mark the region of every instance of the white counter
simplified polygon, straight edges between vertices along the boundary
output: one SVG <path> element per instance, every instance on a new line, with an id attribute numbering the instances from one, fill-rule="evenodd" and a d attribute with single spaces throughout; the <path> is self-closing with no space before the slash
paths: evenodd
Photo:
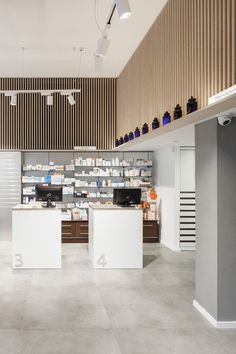
<path id="1" fill-rule="evenodd" d="M 143 211 L 140 209 L 125 207 L 126 208 L 110 205 L 91 205 L 89 209 L 89 254 L 91 262 L 94 268 L 143 268 Z"/>
<path id="2" fill-rule="evenodd" d="M 17 269 L 22 268 L 61 268 L 61 210 L 56 208 L 43 208 L 40 206 L 18 205 L 13 207 L 12 214 L 12 267 Z"/>

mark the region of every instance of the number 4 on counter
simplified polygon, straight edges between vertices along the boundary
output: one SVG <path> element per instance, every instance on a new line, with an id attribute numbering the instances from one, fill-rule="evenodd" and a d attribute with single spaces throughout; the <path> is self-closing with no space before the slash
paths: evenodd
<path id="1" fill-rule="evenodd" d="M 105 259 L 105 255 L 104 254 L 100 256 L 97 262 L 97 264 L 102 266 L 104 268 L 106 265 L 107 264 Z"/>

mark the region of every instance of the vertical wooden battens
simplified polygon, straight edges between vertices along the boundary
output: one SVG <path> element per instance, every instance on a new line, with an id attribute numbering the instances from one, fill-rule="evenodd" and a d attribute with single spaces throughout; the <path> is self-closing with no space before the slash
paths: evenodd
<path id="1" fill-rule="evenodd" d="M 76 101 L 75 105 L 71 106 L 65 96 L 61 96 L 58 92 L 53 94 L 53 106 L 47 106 L 46 101 L 46 97 L 39 94 L 17 94 L 17 107 L 10 106 L 10 98 L 0 94 L 0 150 L 18 149 L 31 150 L 73 149 L 74 146 L 82 145 L 95 145 L 99 149 L 109 149 L 113 148 L 116 134 L 116 79 L 112 78 L 0 78 L 0 90 L 10 90 L 35 89 L 39 90 L 62 89 L 81 89 L 81 93 L 75 93 L 74 97 Z"/>
<path id="2" fill-rule="evenodd" d="M 182 107 L 185 115 L 187 99 L 192 95 L 197 98 L 199 109 L 208 104 L 208 97 L 235 84 L 236 84 L 236 22 L 236 0 L 169 0 L 145 37 L 118 78 L 117 83 L 117 137 L 121 136 L 146 122 L 150 125 L 155 116 L 161 118 L 167 109 L 173 116 L 174 107 L 178 102 Z"/>

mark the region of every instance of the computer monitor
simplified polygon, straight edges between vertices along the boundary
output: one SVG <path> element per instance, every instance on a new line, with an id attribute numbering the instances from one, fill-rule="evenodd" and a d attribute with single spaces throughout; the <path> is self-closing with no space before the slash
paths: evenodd
<path id="1" fill-rule="evenodd" d="M 115 204 L 121 206 L 131 206 L 140 204 L 141 198 L 141 189 L 139 188 L 130 188 L 132 189 L 124 188 L 115 188 L 113 191 L 113 204 Z"/>
<path id="2" fill-rule="evenodd" d="M 58 202 L 63 200 L 62 197 L 62 187 L 61 185 L 41 184 L 37 184 L 35 188 L 36 192 L 36 201 L 40 201 L 47 202 L 46 204 L 42 204 L 43 207 L 54 207 L 56 206 L 52 204 L 52 201 Z"/>

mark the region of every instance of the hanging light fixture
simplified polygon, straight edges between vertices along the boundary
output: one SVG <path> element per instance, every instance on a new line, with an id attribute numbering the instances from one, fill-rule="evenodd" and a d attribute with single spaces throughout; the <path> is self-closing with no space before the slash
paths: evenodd
<path id="1" fill-rule="evenodd" d="M 46 102 L 47 106 L 53 106 L 53 94 L 59 94 L 62 96 L 66 96 L 70 105 L 74 105 L 76 103 L 75 99 L 73 95 L 81 92 L 81 90 L 74 87 L 73 88 L 67 89 L 46 89 L 48 90 L 42 89 L 31 89 L 9 90 L 0 90 L 0 98 L 2 94 L 6 97 L 10 97 L 10 105 L 12 106 L 16 106 L 17 104 L 17 98 L 18 94 L 25 94 L 23 95 L 32 94 L 41 94 L 41 96 L 45 96 L 46 98 Z M 23 79 L 25 77 L 24 72 L 24 55 L 25 49 L 26 48 L 22 47 L 22 75 Z M 82 55 L 84 48 L 80 48 L 80 57 L 79 72 L 81 71 L 80 70 Z M 75 54 L 76 48 L 74 46 L 73 51 Z M 73 74 L 74 72 L 74 67 L 73 69 Z"/>
<path id="2" fill-rule="evenodd" d="M 116 3 L 117 10 L 120 20 L 123 20 L 129 18 L 131 15 L 131 10 L 129 5 L 129 1 L 127 0 L 115 0 L 115 5 Z"/>
<path id="3" fill-rule="evenodd" d="M 98 41 L 97 53 L 100 57 L 101 56 L 105 57 L 107 53 L 110 43 L 110 41 L 106 36 L 102 36 Z"/>
<path id="4" fill-rule="evenodd" d="M 70 105 L 74 105 L 76 102 L 72 94 L 70 93 L 67 97 L 68 101 Z"/>
<path id="5" fill-rule="evenodd" d="M 96 53 L 94 55 L 95 71 L 98 72 L 103 70 L 103 57 Z"/>
<path id="6" fill-rule="evenodd" d="M 47 97 L 46 102 L 48 106 L 53 106 L 53 96 L 51 95 L 47 95 Z"/>
<path id="7" fill-rule="evenodd" d="M 12 106 L 16 106 L 17 102 L 17 94 L 12 94 L 11 96 L 10 105 Z"/>

